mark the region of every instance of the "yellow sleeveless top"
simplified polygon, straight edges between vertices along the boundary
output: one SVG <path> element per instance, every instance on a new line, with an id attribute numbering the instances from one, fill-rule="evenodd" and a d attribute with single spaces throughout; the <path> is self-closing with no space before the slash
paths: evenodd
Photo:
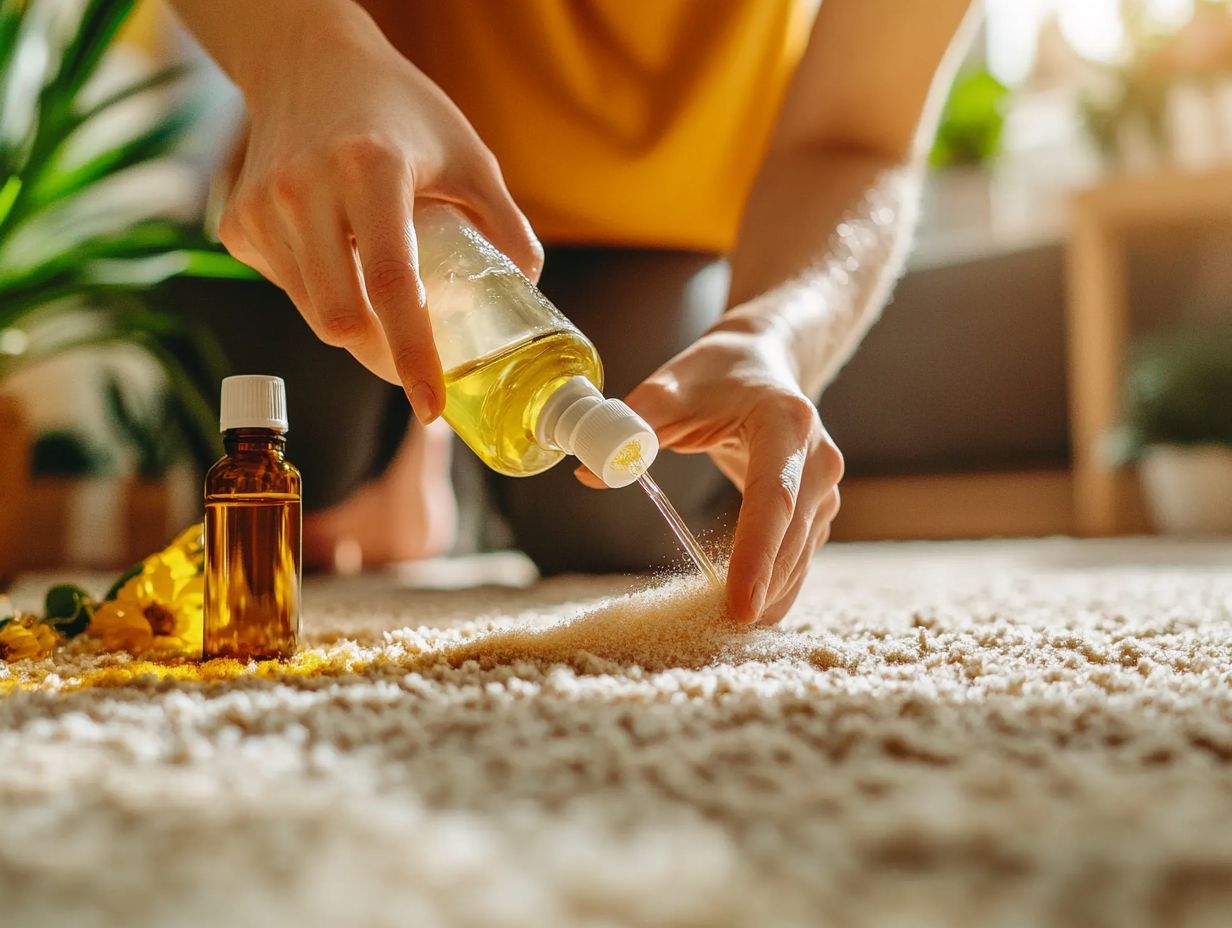
<path id="1" fill-rule="evenodd" d="M 722 252 L 732 247 L 744 202 L 776 118 L 783 91 L 803 51 L 816 1 L 803 0 L 365 0 L 365 4 L 391 41 L 454 100 L 498 158 L 514 196 L 546 243 L 606 244 Z"/>

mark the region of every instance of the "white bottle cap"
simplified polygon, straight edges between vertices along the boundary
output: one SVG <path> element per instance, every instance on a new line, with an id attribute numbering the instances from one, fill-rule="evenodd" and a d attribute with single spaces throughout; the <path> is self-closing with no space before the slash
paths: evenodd
<path id="1" fill-rule="evenodd" d="M 285 391 L 285 386 L 281 377 L 266 375 L 238 375 L 224 378 L 221 387 L 220 431 L 239 428 L 263 428 L 283 432 L 288 431 Z"/>
<path id="2" fill-rule="evenodd" d="M 586 377 L 576 376 L 565 382 L 545 403 L 536 424 L 536 438 L 545 446 L 558 448 L 576 456 L 609 487 L 618 488 L 634 483 L 649 467 L 659 451 L 658 439 L 652 428 L 622 401 L 606 398 Z"/>

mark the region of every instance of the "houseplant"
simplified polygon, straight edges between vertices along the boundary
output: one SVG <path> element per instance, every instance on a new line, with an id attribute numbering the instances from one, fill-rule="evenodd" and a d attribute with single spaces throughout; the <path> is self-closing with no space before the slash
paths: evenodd
<path id="1" fill-rule="evenodd" d="M 134 123 L 131 108 L 140 100 L 155 100 L 185 75 L 182 68 L 159 70 L 100 94 L 99 65 L 135 0 L 79 0 L 74 4 L 32 0 L 0 0 L 0 245 L 0 385 L 17 370 L 74 348 L 121 343 L 137 345 L 159 364 L 171 392 L 173 415 L 199 461 L 209 459 L 219 449 L 210 395 L 223 369 L 221 357 L 204 331 L 175 315 L 166 304 L 159 286 L 176 277 L 250 277 L 254 274 L 207 241 L 198 226 L 150 214 L 144 191 L 131 183 L 140 170 L 170 156 L 196 117 L 194 102 L 144 109 Z M 28 445 L 17 428 L 0 438 L 0 475 L 13 471 L 12 461 L 28 460 Z M 17 421 L 11 398 L 0 405 L 0 419 Z M 0 536 L 0 568 L 16 540 Z M 0 518 L 0 531 L 15 520 Z"/>
<path id="2" fill-rule="evenodd" d="M 1135 349 L 1126 381 L 1124 425 L 1114 436 L 1114 456 L 1121 461 L 1138 460 L 1147 501 L 1159 530 L 1175 534 L 1232 534 L 1232 324 L 1216 329 L 1189 331 L 1144 341 Z"/>
<path id="3" fill-rule="evenodd" d="M 23 498 L 26 529 L 21 536 L 21 544 L 14 552 L 13 563 L 19 570 L 37 570 L 57 567 L 71 561 L 82 566 L 103 566 L 90 557 L 82 558 L 78 555 L 83 549 L 93 554 L 98 550 L 97 539 L 80 538 L 84 527 L 76 517 L 81 510 L 81 492 L 84 487 L 112 487 L 111 475 L 113 460 L 95 440 L 77 429 L 57 428 L 42 433 L 33 441 L 28 484 Z M 31 530 L 31 520 L 38 520 L 38 530 Z"/>
<path id="4" fill-rule="evenodd" d="M 931 171 L 924 193 L 924 211 L 927 221 L 935 228 L 950 229 L 991 222 L 993 208 L 991 164 L 1001 149 L 1009 89 L 985 69 L 979 68 L 961 73 L 953 83 L 943 109 L 929 157 Z"/>
<path id="5" fill-rule="evenodd" d="M 104 385 L 104 394 L 109 417 L 124 446 L 132 451 L 136 460 L 136 475 L 126 486 L 124 505 L 124 533 L 126 545 L 126 562 L 133 562 L 162 547 L 182 526 L 177 524 L 168 477 L 171 468 L 183 454 L 185 448 L 175 410 L 175 396 L 168 390 L 161 391 L 150 403 L 142 404 L 132 396 L 114 374 L 109 374 Z"/>

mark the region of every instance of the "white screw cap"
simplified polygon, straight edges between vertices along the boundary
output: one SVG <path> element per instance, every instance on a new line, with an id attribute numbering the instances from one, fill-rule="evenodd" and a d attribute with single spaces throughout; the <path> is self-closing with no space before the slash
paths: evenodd
<path id="1" fill-rule="evenodd" d="M 577 376 L 564 383 L 546 402 L 536 424 L 537 439 L 546 446 L 559 448 L 575 456 L 610 487 L 618 488 L 634 483 L 649 467 L 659 451 L 658 439 L 651 427 L 622 401 L 604 398 L 600 391 L 584 377 Z"/>
<path id="2" fill-rule="evenodd" d="M 280 377 L 268 375 L 237 375 L 224 378 L 221 387 L 220 431 L 239 428 L 263 428 L 283 432 L 288 431 L 288 425 L 284 382 Z"/>

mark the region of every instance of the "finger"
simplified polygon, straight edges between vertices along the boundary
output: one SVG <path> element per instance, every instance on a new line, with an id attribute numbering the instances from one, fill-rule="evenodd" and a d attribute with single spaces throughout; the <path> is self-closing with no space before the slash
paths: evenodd
<path id="1" fill-rule="evenodd" d="M 820 468 L 812 466 L 814 462 L 811 456 L 806 463 L 804 476 L 793 516 L 779 549 L 767 593 L 767 602 L 775 601 L 789 584 L 794 574 L 796 566 L 802 556 L 808 557 L 806 549 L 810 540 L 814 521 L 833 488 Z"/>
<path id="2" fill-rule="evenodd" d="M 465 183 L 467 194 L 465 201 L 458 204 L 470 217 L 488 240 L 502 252 L 533 282 L 537 282 L 542 272 L 544 257 L 543 249 L 528 219 L 515 202 L 506 185 L 498 164 L 494 157 L 482 169 L 468 173 Z"/>
<path id="3" fill-rule="evenodd" d="M 749 459 L 742 503 L 736 529 L 728 577 L 728 605 L 733 616 L 739 621 L 752 622 L 758 618 L 765 603 L 776 557 L 796 508 L 807 449 L 797 429 L 783 416 L 765 416 L 748 434 Z"/>
<path id="4" fill-rule="evenodd" d="M 785 591 L 792 588 L 801 574 L 807 573 L 813 558 L 829 537 L 831 526 L 839 508 L 838 489 L 834 488 L 827 494 L 811 520 L 804 542 L 793 561 L 788 562 L 784 559 L 785 568 L 782 581 L 777 589 L 773 589 L 766 601 L 771 602 L 786 595 Z"/>
<path id="5" fill-rule="evenodd" d="M 238 207 L 228 206 L 221 215 L 218 226 L 218 238 L 232 257 L 255 270 L 268 280 L 282 287 L 281 278 L 266 258 L 263 249 L 253 240 L 261 238 L 253 228 L 254 223 L 242 220 Z"/>
<path id="6" fill-rule="evenodd" d="M 428 313 L 426 293 L 418 273 L 418 253 L 413 218 L 413 195 L 409 173 L 394 164 L 377 170 L 364 185 L 352 190 L 347 200 L 347 216 L 354 235 L 366 292 L 387 339 L 397 373 L 420 423 L 427 424 L 441 415 L 445 405 L 445 381 Z"/>
<path id="7" fill-rule="evenodd" d="M 767 606 L 758 621 L 758 625 L 771 625 L 779 623 L 794 604 L 798 596 L 806 577 L 806 572 L 802 571 L 793 579 L 791 586 L 774 601 Z"/>
<path id="8" fill-rule="evenodd" d="M 575 477 L 584 485 L 593 489 L 608 489 L 607 485 L 587 467 L 581 466 L 574 470 Z"/>
<path id="9" fill-rule="evenodd" d="M 371 370 L 380 372 L 385 365 L 385 345 L 379 324 L 366 298 L 343 216 L 329 199 L 304 202 L 294 213 L 283 205 L 280 214 L 283 233 L 290 245 L 302 278 L 309 306 L 304 316 L 319 339 L 329 345 L 346 349 Z"/>
<path id="10" fill-rule="evenodd" d="M 655 430 L 661 448 L 671 448 L 678 451 L 685 451 L 679 445 L 688 439 L 695 427 L 696 416 L 690 416 L 688 411 L 684 409 L 676 388 L 656 375 L 652 375 L 624 397 L 624 402 L 644 419 Z M 690 448 L 689 451 L 703 451 L 705 448 Z"/>
<path id="11" fill-rule="evenodd" d="M 219 225 L 220 238 L 233 256 L 247 264 L 286 293 L 305 320 L 312 314 L 312 308 L 295 257 L 276 223 L 268 221 L 265 211 L 254 209 L 243 212 L 230 206 Z"/>

